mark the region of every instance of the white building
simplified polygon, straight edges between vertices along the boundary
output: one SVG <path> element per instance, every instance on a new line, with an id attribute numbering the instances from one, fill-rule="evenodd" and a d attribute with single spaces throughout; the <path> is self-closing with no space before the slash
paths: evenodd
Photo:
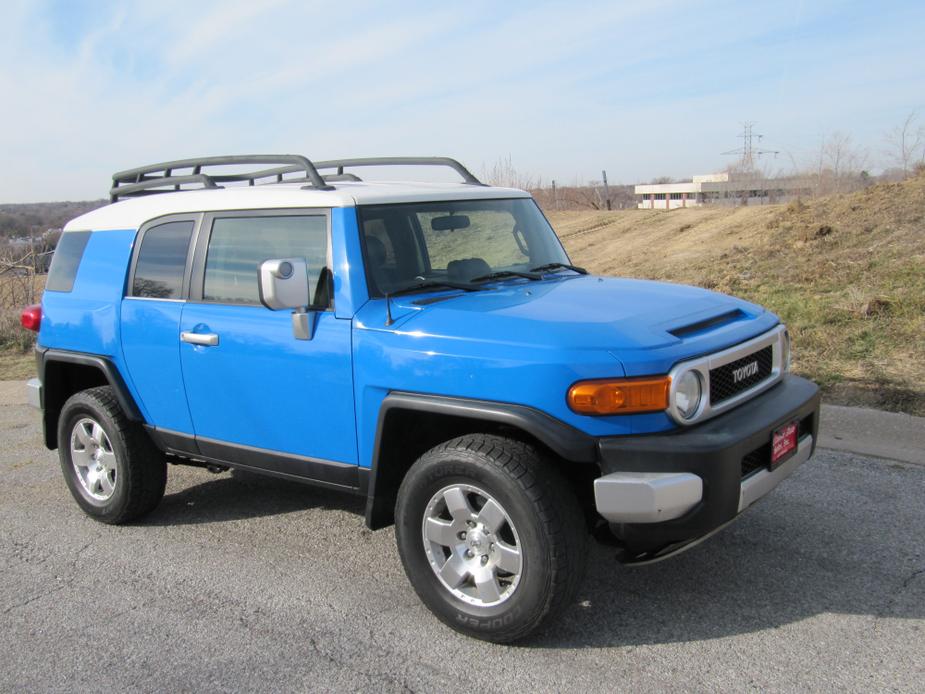
<path id="1" fill-rule="evenodd" d="M 811 181 L 801 177 L 767 178 L 752 174 L 717 173 L 705 175 L 694 176 L 691 181 L 661 184 L 644 184 L 634 186 L 638 209 L 672 209 L 710 204 L 739 205 L 767 204 L 786 201 L 802 195 L 809 195 L 812 191 Z"/>

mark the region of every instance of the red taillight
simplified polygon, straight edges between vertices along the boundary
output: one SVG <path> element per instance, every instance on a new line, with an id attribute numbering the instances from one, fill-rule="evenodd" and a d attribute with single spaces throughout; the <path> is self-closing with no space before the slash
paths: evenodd
<path id="1" fill-rule="evenodd" d="M 24 308 L 21 314 L 21 323 L 22 327 L 35 332 L 39 332 L 41 321 L 41 306 L 37 304 Z"/>

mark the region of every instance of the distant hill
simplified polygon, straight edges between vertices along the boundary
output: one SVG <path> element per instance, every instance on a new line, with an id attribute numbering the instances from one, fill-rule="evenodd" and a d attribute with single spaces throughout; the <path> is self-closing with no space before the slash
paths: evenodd
<path id="1" fill-rule="evenodd" d="M 108 200 L 96 200 L 92 201 L 28 203 L 24 204 L 0 204 L 0 238 L 25 237 L 32 235 L 40 236 L 50 229 L 60 229 L 71 219 L 89 211 L 108 204 Z"/>

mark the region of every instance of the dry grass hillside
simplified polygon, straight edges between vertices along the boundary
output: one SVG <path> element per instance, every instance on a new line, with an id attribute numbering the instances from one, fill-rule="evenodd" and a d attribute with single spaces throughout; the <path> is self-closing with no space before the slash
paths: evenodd
<path id="1" fill-rule="evenodd" d="M 562 212 L 548 215 L 575 262 L 598 273 L 650 278 L 698 285 L 752 300 L 777 312 L 789 326 L 795 341 L 794 370 L 813 378 L 824 387 L 829 402 L 870 406 L 925 415 L 925 174 L 903 183 L 878 185 L 856 193 L 782 205 L 756 207 L 683 209 L 674 211 Z"/>

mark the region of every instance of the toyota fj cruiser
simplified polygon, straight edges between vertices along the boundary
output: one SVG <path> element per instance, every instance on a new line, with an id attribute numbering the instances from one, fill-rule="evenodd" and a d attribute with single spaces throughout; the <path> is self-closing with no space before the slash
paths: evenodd
<path id="1" fill-rule="evenodd" d="M 430 610 L 452 628 L 489 641 L 511 641 L 529 634 L 576 597 L 588 537 L 608 535 L 625 563 L 653 562 L 685 549 L 730 522 L 812 456 L 817 438 L 819 395 L 815 384 L 790 374 L 790 340 L 778 317 L 756 305 L 702 289 L 647 281 L 592 276 L 573 264 L 529 193 L 484 185 L 455 160 L 400 158 L 312 162 L 304 157 L 256 155 L 173 161 L 114 174 L 110 204 L 68 223 L 54 257 L 41 305 L 23 310 L 22 325 L 37 331 L 38 378 L 28 382 L 31 402 L 42 409 L 45 445 L 58 450 L 64 478 L 78 506 L 105 523 L 125 523 L 153 510 L 164 494 L 168 463 L 220 470 L 239 468 L 365 496 L 368 527 L 395 525 L 398 551 L 411 584 Z M 368 182 L 346 170 L 370 165 L 450 166 L 463 183 Z"/>

